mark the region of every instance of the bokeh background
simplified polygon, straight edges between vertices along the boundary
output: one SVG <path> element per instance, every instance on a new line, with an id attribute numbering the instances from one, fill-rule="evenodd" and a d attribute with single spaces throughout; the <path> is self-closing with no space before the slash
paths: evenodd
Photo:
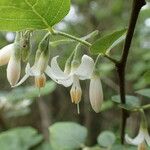
<path id="1" fill-rule="evenodd" d="M 81 82 L 83 93 L 81 104 L 80 103 L 81 114 L 78 116 L 75 105 L 71 103 L 69 92 L 71 88 L 65 88 L 52 82 L 50 78 L 46 77 L 48 82 L 45 88 L 41 92 L 42 97 L 38 98 L 38 89 L 34 85 L 34 78 L 29 78 L 23 85 L 16 89 L 11 89 L 6 77 L 6 66 L 0 67 L 0 132 L 8 131 L 13 128 L 28 126 L 35 128 L 40 133 L 43 135 L 45 140 L 49 142 L 49 136 L 48 127 L 56 122 L 67 121 L 73 121 L 85 126 L 88 130 L 88 137 L 86 143 L 89 146 L 95 145 L 98 134 L 104 130 L 111 130 L 119 137 L 121 114 L 121 110 L 111 101 L 111 97 L 118 94 L 118 81 L 115 67 L 109 60 L 102 58 L 100 59 L 99 70 L 102 80 L 104 95 L 104 101 L 101 113 L 97 114 L 91 108 L 89 100 L 89 81 L 85 81 Z M 115 30 L 123 28 L 128 26 L 129 18 L 131 12 L 132 0 L 106 0 L 72 0 L 72 4 L 70 12 L 61 23 L 55 26 L 56 29 L 81 37 L 95 30 L 99 30 L 98 38 Z M 128 94 L 137 96 L 142 104 L 148 104 L 150 100 L 137 94 L 134 91 L 149 87 L 149 80 L 144 78 L 144 74 L 150 69 L 150 1 L 147 0 L 147 5 L 142 8 L 135 32 L 132 44 L 126 72 L 126 88 Z M 62 68 L 64 67 L 65 61 L 75 47 L 75 43 L 65 43 L 63 44 L 51 46 L 51 58 L 54 56 L 59 55 L 59 62 Z M 45 33 L 44 31 L 34 31 L 32 38 L 31 56 L 30 60 L 32 64 L 34 60 L 34 55 L 38 45 Z M 127 131 L 134 135 L 137 133 L 139 125 L 139 115 L 135 112 L 128 120 L 127 127 Z M 2 47 L 13 42 L 15 33 L 9 32 L 0 32 L 0 47 Z M 119 59 L 123 45 L 121 44 L 114 48 L 111 53 L 112 57 Z M 84 45 L 81 49 L 84 53 L 90 54 Z M 147 109 L 146 114 L 150 125 L 150 112 Z M 51 41 L 57 40 L 63 37 L 51 37 Z M 24 70 L 25 64 L 23 64 L 22 73 L 22 77 L 24 74 Z M 95 41 L 97 37 L 96 37 L 89 42 Z"/>

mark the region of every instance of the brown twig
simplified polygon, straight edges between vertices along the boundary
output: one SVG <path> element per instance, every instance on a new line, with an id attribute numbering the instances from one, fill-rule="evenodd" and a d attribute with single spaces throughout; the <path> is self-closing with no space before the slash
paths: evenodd
<path id="1" fill-rule="evenodd" d="M 124 104 L 126 103 L 126 99 L 125 94 L 126 96 L 125 87 L 125 72 L 127 61 L 127 60 L 129 53 L 130 48 L 133 36 L 136 25 L 140 10 L 141 10 L 142 6 L 144 6 L 146 4 L 145 0 L 133 0 L 133 4 L 131 16 L 129 24 L 129 26 L 125 42 L 122 54 L 121 59 L 118 64 L 117 62 L 116 65 L 116 66 L 118 74 L 119 79 L 120 95 L 121 103 Z M 121 134 L 121 142 L 123 145 L 124 141 L 125 129 L 126 125 L 126 121 L 128 117 L 128 112 L 126 110 L 122 109 L 122 117 Z"/>

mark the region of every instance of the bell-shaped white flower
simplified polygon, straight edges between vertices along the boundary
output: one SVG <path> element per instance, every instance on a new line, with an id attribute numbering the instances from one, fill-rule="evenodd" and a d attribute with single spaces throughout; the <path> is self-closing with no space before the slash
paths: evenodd
<path id="1" fill-rule="evenodd" d="M 138 135 L 133 139 L 131 138 L 126 134 L 125 138 L 127 143 L 131 144 L 132 145 L 139 146 L 144 143 L 146 142 L 149 147 L 150 145 L 150 137 L 147 129 L 140 128 Z"/>
<path id="2" fill-rule="evenodd" d="M 31 76 L 35 77 L 35 84 L 39 86 L 36 87 L 39 87 L 41 85 L 41 87 L 43 87 L 42 85 L 45 85 L 46 80 L 45 75 L 45 73 L 44 75 L 46 69 L 48 66 L 48 58 L 45 58 L 42 53 L 38 60 L 39 61 L 35 62 L 35 64 L 31 67 L 29 63 L 27 64 L 25 70 L 25 74 L 23 78 L 15 85 L 12 87 L 16 87 L 22 84 L 23 83 Z M 41 83 L 42 82 L 44 83 Z"/>
<path id="3" fill-rule="evenodd" d="M 9 62 L 12 52 L 12 51 L 14 48 L 14 43 L 12 44 L 10 44 L 4 47 L 0 50 L 0 66 L 5 65 Z"/>
<path id="4" fill-rule="evenodd" d="M 65 70 L 64 73 L 60 68 L 57 62 L 57 60 L 58 56 L 54 57 L 51 62 L 51 68 L 47 68 L 46 71 L 49 76 L 50 77 L 59 84 L 64 85 L 62 86 L 68 87 L 72 85 L 71 91 L 70 92 L 72 100 L 72 102 L 77 104 L 79 103 L 81 99 L 82 91 L 81 89 L 79 80 L 82 80 L 89 79 L 92 73 L 94 65 L 94 62 L 92 58 L 86 55 L 83 55 L 80 66 L 72 67 L 70 72 L 67 71 L 67 74 Z"/>
<path id="5" fill-rule="evenodd" d="M 141 117 L 141 122 L 139 131 L 138 135 L 134 138 L 133 139 L 131 138 L 126 134 L 125 136 L 126 142 L 132 145 L 138 146 L 138 150 L 144 150 L 146 147 L 146 142 L 147 144 L 150 148 L 150 135 L 149 135 L 147 127 L 148 127 L 147 124 L 146 116 L 145 115 L 143 110 L 140 111 Z"/>
<path id="6" fill-rule="evenodd" d="M 18 44 L 14 44 L 14 45 L 10 59 L 8 63 L 7 70 L 7 78 L 11 86 L 14 86 L 18 81 L 20 77 L 21 69 L 21 57 L 20 48 Z"/>
<path id="7" fill-rule="evenodd" d="M 102 86 L 100 78 L 98 74 L 93 73 L 92 78 L 91 76 L 89 91 L 90 102 L 93 109 L 96 113 L 99 113 L 100 111 L 101 106 L 103 102 L 103 93 Z"/>
<path id="8" fill-rule="evenodd" d="M 78 76 L 78 79 L 83 80 L 89 79 L 92 73 L 94 65 L 94 62 L 92 58 L 86 55 L 83 55 L 81 62 L 81 63 L 78 67 L 74 68 L 71 68 L 70 74 L 69 72 L 68 74 L 62 71 L 58 64 L 57 60 L 58 56 L 54 57 L 51 62 L 51 68 L 47 68 L 46 70 L 47 74 L 51 77 L 59 84 L 61 84 L 65 86 L 66 87 L 68 87 L 72 85 L 74 81 L 77 81 L 73 79 L 76 75 L 76 80 Z"/>
<path id="9" fill-rule="evenodd" d="M 144 130 L 145 129 L 140 129 L 139 133 L 138 133 L 137 137 L 136 137 L 133 139 L 131 138 L 127 135 L 125 136 L 127 143 L 131 144 L 136 146 L 141 144 L 146 141 L 149 146 L 150 146 L 150 137 L 147 130 L 146 129 Z"/>

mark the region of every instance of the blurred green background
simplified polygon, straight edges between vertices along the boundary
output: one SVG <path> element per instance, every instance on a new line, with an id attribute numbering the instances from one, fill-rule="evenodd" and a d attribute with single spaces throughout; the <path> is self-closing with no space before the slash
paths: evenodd
<path id="1" fill-rule="evenodd" d="M 46 87 L 42 89 L 40 99 L 38 96 L 38 90 L 34 85 L 34 79 L 30 78 L 20 87 L 16 89 L 11 89 L 6 77 L 6 66 L 0 67 L 0 125 L 0 143 L 7 140 L 13 145 L 10 149 L 21 150 L 28 150 L 32 149 L 41 150 L 46 150 L 50 149 L 48 144 L 43 144 L 43 141 L 49 141 L 49 134 L 48 127 L 57 122 L 72 121 L 82 125 L 86 127 L 88 131 L 88 136 L 86 139 L 86 146 L 94 146 L 97 142 L 97 136 L 104 130 L 110 130 L 115 133 L 119 140 L 120 123 L 121 119 L 121 110 L 111 101 L 111 97 L 118 94 L 118 81 L 115 66 L 106 59 L 102 58 L 100 61 L 99 69 L 102 81 L 104 94 L 104 101 L 101 113 L 97 114 L 93 111 L 90 105 L 88 92 L 89 86 L 89 81 L 81 82 L 83 93 L 80 109 L 81 107 L 81 113 L 79 116 L 76 111 L 76 106 L 71 103 L 69 92 L 70 88 L 65 88 L 59 85 L 57 85 L 48 78 L 47 79 L 48 81 Z M 128 26 L 129 18 L 131 12 L 132 0 L 106 0 L 72 0 L 72 4 L 70 12 L 62 22 L 55 26 L 56 29 L 81 37 L 86 35 L 96 29 L 100 31 L 99 37 L 118 29 L 123 28 Z M 129 95 L 137 96 L 139 100 L 143 105 L 149 103 L 149 99 L 136 94 L 135 91 L 149 87 L 150 80 L 149 75 L 145 75 L 150 69 L 150 1 L 147 1 L 147 5 L 142 8 L 137 25 L 132 44 L 126 72 L 126 88 Z M 71 43 L 57 45 L 51 47 L 51 56 L 60 55 L 59 61 L 63 69 L 66 59 L 75 47 L 75 44 Z M 135 112 L 128 121 L 127 126 L 127 132 L 131 133 L 133 136 L 137 133 L 139 125 L 139 115 Z M 45 33 L 40 31 L 34 31 L 32 38 L 32 45 L 31 49 L 32 53 L 30 61 L 33 62 L 33 57 L 39 43 Z M 14 41 L 14 33 L 0 32 L 0 48 Z M 32 139 L 28 141 L 22 141 L 26 147 L 16 148 L 14 143 L 20 142 L 18 141 L 11 142 L 11 137 L 17 140 L 17 137 L 15 138 L 18 134 L 22 135 L 26 139 Z M 119 59 L 123 45 L 123 43 L 112 50 L 112 57 Z M 30 128 L 24 128 L 20 131 L 18 127 L 25 127 L 27 126 L 33 127 L 41 135 L 36 135 L 37 133 Z M 147 109 L 146 114 L 150 125 L 150 111 Z M 90 54 L 84 46 L 80 49 L 85 53 Z M 61 37 L 51 37 L 51 41 L 61 39 Z M 8 148 L 1 148 L 1 144 L 0 145 L 0 150 L 8 150 Z M 22 69 L 22 76 L 24 73 L 24 69 Z M 14 128 L 18 128 L 16 132 Z M 96 38 L 91 40 L 93 41 L 97 39 Z M 5 133 L 6 131 L 6 135 L 2 135 Z"/>

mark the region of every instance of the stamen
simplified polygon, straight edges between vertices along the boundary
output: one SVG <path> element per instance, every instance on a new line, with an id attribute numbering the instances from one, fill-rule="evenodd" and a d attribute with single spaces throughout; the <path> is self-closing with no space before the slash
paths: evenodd
<path id="1" fill-rule="evenodd" d="M 77 107 L 77 113 L 80 114 L 80 107 L 78 102 Z"/>
<path id="2" fill-rule="evenodd" d="M 40 99 L 41 95 L 41 88 L 37 88 L 39 89 L 39 94 L 38 96 Z"/>

